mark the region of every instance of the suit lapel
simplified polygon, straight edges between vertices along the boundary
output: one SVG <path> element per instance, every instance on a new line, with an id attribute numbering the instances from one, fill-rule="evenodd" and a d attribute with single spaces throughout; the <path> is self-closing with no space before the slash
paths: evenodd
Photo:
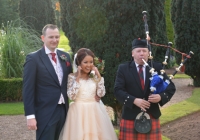
<path id="1" fill-rule="evenodd" d="M 51 62 L 48 56 L 45 52 L 44 46 L 41 50 L 40 56 L 43 63 L 52 77 L 58 85 L 60 85 L 59 82 L 57 75 Z"/>

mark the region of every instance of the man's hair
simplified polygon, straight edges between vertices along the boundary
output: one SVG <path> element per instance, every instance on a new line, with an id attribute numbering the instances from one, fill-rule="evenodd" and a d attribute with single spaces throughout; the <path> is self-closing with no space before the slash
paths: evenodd
<path id="1" fill-rule="evenodd" d="M 58 29 L 57 25 L 49 24 L 48 24 L 44 26 L 42 30 L 42 35 L 45 35 L 46 33 L 46 31 L 49 27 L 49 29 L 53 29 L 53 30 L 57 28 Z"/>

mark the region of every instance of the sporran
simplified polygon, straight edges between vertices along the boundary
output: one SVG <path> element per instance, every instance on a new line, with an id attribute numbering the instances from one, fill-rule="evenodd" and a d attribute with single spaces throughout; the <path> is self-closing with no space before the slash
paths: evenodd
<path id="1" fill-rule="evenodd" d="M 150 132 L 152 127 L 152 122 L 150 118 L 149 114 L 143 111 L 144 112 L 139 113 L 136 117 L 134 124 L 134 126 L 135 130 L 139 133 L 143 133 L 145 134 Z"/>

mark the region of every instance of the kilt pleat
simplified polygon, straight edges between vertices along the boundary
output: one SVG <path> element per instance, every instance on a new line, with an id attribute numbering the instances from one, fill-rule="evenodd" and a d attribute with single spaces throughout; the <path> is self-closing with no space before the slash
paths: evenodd
<path id="1" fill-rule="evenodd" d="M 150 132 L 146 134 L 139 133 L 135 131 L 134 126 L 134 120 L 128 120 L 122 119 L 120 123 L 120 131 L 119 140 L 162 140 L 161 136 L 161 132 L 160 123 L 159 119 L 155 119 L 151 116 L 150 115 L 152 123 L 152 128 Z"/>

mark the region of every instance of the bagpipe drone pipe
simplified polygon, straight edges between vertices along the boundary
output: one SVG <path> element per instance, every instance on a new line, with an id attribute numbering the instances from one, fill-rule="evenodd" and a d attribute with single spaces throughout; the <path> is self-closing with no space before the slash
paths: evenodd
<path id="1" fill-rule="evenodd" d="M 188 54 L 186 54 L 181 52 L 173 48 L 172 47 L 172 42 L 168 42 L 168 45 L 164 45 L 153 43 L 152 43 L 148 40 L 147 39 L 147 44 L 149 51 L 149 56 L 150 66 L 144 59 L 143 61 L 146 66 L 149 67 L 152 78 L 151 76 L 150 81 L 151 79 L 150 85 L 150 89 L 153 94 L 158 94 L 164 91 L 167 87 L 172 79 L 173 79 L 177 72 L 179 72 L 181 68 L 190 57 L 191 59 L 191 55 L 194 54 L 191 50 Z M 163 77 L 164 72 L 165 74 L 165 66 L 167 65 L 167 61 L 169 57 L 169 55 L 170 49 L 178 53 L 182 54 L 182 57 L 183 59 L 178 68 L 176 68 L 173 74 L 169 75 L 169 79 L 164 80 Z M 156 46 L 162 47 L 166 48 L 165 58 L 163 62 L 162 61 L 163 66 L 161 71 L 159 72 L 162 74 L 158 75 L 158 73 L 153 67 L 153 59 L 151 45 Z M 143 18 L 145 27 L 145 30 L 146 36 L 149 36 L 149 31 L 147 21 L 147 13 L 148 12 L 144 11 L 141 13 L 143 14 Z"/>

